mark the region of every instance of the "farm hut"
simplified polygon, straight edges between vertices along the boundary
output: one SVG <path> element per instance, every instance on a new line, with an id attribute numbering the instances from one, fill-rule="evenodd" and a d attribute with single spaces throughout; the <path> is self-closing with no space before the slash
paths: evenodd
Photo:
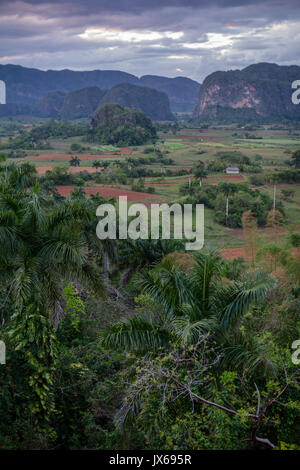
<path id="1" fill-rule="evenodd" d="M 238 167 L 227 167 L 226 170 L 226 174 L 232 174 L 234 175 L 239 174 L 240 171 Z"/>

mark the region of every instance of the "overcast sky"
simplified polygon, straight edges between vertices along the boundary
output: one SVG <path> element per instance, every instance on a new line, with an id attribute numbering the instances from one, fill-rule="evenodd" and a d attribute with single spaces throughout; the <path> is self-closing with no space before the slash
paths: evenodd
<path id="1" fill-rule="evenodd" d="M 61 69 L 68 68 L 78 70 L 109 69 L 126 71 L 139 76 L 147 74 L 174 76 L 187 76 L 201 82 L 212 71 L 241 68 L 256 62 L 274 62 L 284 65 L 295 64 L 300 66 L 300 0 L 95 0 L 45 1 L 33 0 L 15 1 L 0 0 L 0 64 L 10 63 L 43 69 Z"/>

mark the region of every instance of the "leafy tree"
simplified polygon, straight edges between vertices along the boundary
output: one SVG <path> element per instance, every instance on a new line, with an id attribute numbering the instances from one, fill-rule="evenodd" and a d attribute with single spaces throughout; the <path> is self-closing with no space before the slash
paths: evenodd
<path id="1" fill-rule="evenodd" d="M 298 247 L 296 248 L 300 247 L 300 234 L 298 233 L 291 233 L 289 236 L 290 241 L 293 247 Z"/>
<path id="2" fill-rule="evenodd" d="M 83 149 L 82 148 L 81 144 L 77 143 L 72 143 L 70 147 L 71 152 L 79 152 Z"/>
<path id="3" fill-rule="evenodd" d="M 251 184 L 253 184 L 255 186 L 263 186 L 265 182 L 265 179 L 263 175 L 251 175 L 249 179 Z"/>
<path id="4" fill-rule="evenodd" d="M 17 309 L 17 312 L 12 316 L 8 336 L 10 343 L 17 353 L 19 360 L 23 361 L 28 366 L 23 381 L 28 384 L 31 391 L 29 402 L 27 400 L 27 405 L 32 416 L 33 423 L 41 433 L 46 432 L 51 435 L 52 430 L 50 423 L 50 419 L 55 411 L 53 385 L 53 379 L 55 370 L 57 355 L 57 341 L 54 329 L 49 320 L 47 311 L 43 310 L 36 304 L 29 305 L 25 307 Z"/>
<path id="5" fill-rule="evenodd" d="M 252 447 L 273 449 L 276 445 L 263 435 L 272 436 L 270 429 L 270 422 L 275 421 L 277 403 L 284 399 L 291 413 L 294 407 L 292 400 L 288 400 L 286 396 L 290 389 L 297 389 L 297 371 L 290 370 L 275 380 L 264 381 L 262 390 L 247 378 L 247 374 L 240 376 L 234 371 L 220 369 L 220 350 L 212 348 L 207 337 L 202 335 L 193 347 L 172 348 L 168 354 L 160 353 L 153 359 L 143 358 L 138 361 L 136 378 L 128 390 L 122 407 L 117 416 L 119 424 L 127 430 L 132 422 L 136 421 L 138 426 L 144 430 L 146 444 L 165 449 L 181 448 L 186 446 L 199 449 L 245 449 L 249 442 Z M 218 372 L 218 386 L 216 382 L 216 368 Z M 182 433 L 182 425 L 186 426 L 186 431 Z"/>
<path id="6" fill-rule="evenodd" d="M 285 220 L 283 214 L 279 211 L 273 208 L 269 212 L 267 216 L 266 225 L 271 228 L 275 237 L 276 241 L 277 241 L 280 229 L 283 227 Z"/>
<path id="7" fill-rule="evenodd" d="M 291 160 L 291 164 L 297 169 L 299 169 L 300 167 L 300 150 L 296 150 L 292 155 Z"/>
<path id="8" fill-rule="evenodd" d="M 279 263 L 283 264 L 285 263 L 287 254 L 285 250 L 278 245 L 274 243 L 269 243 L 260 248 L 257 252 L 256 256 L 257 260 L 261 260 L 265 262 L 270 272 L 271 272 L 277 269 Z"/>
<path id="9" fill-rule="evenodd" d="M 282 189 L 281 192 L 282 196 L 284 200 L 289 201 L 294 197 L 295 193 L 295 191 L 291 189 Z"/>
<path id="10" fill-rule="evenodd" d="M 98 160 L 93 161 L 93 164 L 92 164 L 95 169 L 96 167 L 97 172 L 100 167 L 101 169 L 101 162 Z"/>

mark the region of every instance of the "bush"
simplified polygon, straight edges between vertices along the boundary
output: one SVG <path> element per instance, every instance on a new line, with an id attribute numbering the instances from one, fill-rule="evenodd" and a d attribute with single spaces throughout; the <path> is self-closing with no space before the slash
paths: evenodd
<path id="1" fill-rule="evenodd" d="M 143 151 L 144 155 L 145 154 L 153 153 L 155 150 L 155 148 L 153 147 L 145 147 Z"/>
<path id="2" fill-rule="evenodd" d="M 295 194 L 295 190 L 289 189 L 282 189 L 281 192 L 282 196 L 284 200 L 289 201 L 293 198 Z"/>
<path id="3" fill-rule="evenodd" d="M 82 145 L 78 143 L 72 143 L 70 147 L 71 152 L 81 152 L 82 150 Z"/>
<path id="4" fill-rule="evenodd" d="M 259 175 L 255 174 L 257 175 L 251 175 L 249 179 L 250 183 L 255 186 L 263 186 L 265 182 L 264 176 L 263 175 Z"/>
<path id="5" fill-rule="evenodd" d="M 147 187 L 146 191 L 149 193 L 155 193 L 155 187 L 149 186 L 151 187 Z"/>

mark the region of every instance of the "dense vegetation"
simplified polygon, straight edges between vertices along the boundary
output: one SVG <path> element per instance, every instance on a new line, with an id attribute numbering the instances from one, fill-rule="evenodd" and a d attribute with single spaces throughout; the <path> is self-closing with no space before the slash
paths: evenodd
<path id="1" fill-rule="evenodd" d="M 14 150 L 23 149 L 21 150 L 44 149 L 48 149 L 52 147 L 49 143 L 49 139 L 54 138 L 60 138 L 64 139 L 68 137 L 85 135 L 87 131 L 88 127 L 86 124 L 80 124 L 56 121 L 57 120 L 51 120 L 42 124 L 34 126 L 32 129 L 28 129 L 18 128 L 16 136 L 9 136 L 8 142 L 6 142 L 0 146 L 0 150 L 2 148 Z"/>
<path id="2" fill-rule="evenodd" d="M 91 123 L 92 129 L 89 131 L 88 136 L 89 141 L 93 141 L 104 144 L 123 145 L 141 145 L 150 142 L 155 142 L 156 138 L 156 131 L 150 119 L 143 113 L 135 109 L 125 108 L 116 104 L 106 104 L 99 109 L 95 114 Z"/>
<path id="3" fill-rule="evenodd" d="M 181 187 L 181 194 L 188 195 L 184 202 L 189 202 L 197 204 L 203 204 L 208 208 L 214 209 L 214 219 L 221 224 L 230 227 L 242 227 L 242 216 L 245 211 L 251 210 L 257 219 L 258 225 L 261 226 L 266 225 L 268 213 L 272 208 L 273 201 L 268 195 L 263 193 L 258 190 L 252 190 L 246 184 L 223 183 L 217 186 L 199 186 L 199 181 L 195 180 L 192 184 L 186 183 Z M 281 200 L 276 208 L 284 214 L 282 201 Z"/>
<path id="4" fill-rule="evenodd" d="M 0 368 L 0 448 L 5 449 L 224 449 L 271 448 L 296 449 L 299 432 L 299 369 L 291 360 L 291 343 L 299 337 L 300 284 L 299 239 L 296 233 L 286 238 L 285 250 L 274 243 L 259 252 L 250 267 L 239 261 L 225 262 L 215 250 L 203 250 L 195 254 L 185 253 L 181 242 L 175 240 L 99 241 L 95 235 L 96 224 L 95 209 L 103 200 L 97 196 L 87 198 L 77 189 L 68 198 L 59 197 L 45 186 L 46 178 L 39 183 L 34 166 L 27 163 L 17 164 L 3 161 L 0 167 L 0 273 L 1 336 L 7 345 L 7 365 Z M 262 216 L 254 207 L 269 209 L 269 201 L 258 193 L 239 187 L 235 193 L 251 202 L 253 197 L 260 199 L 241 220 L 248 231 L 249 251 L 254 241 L 256 224 Z M 291 249 L 298 251 L 298 257 L 291 257 Z M 192 190 L 189 197 L 199 197 Z"/>

